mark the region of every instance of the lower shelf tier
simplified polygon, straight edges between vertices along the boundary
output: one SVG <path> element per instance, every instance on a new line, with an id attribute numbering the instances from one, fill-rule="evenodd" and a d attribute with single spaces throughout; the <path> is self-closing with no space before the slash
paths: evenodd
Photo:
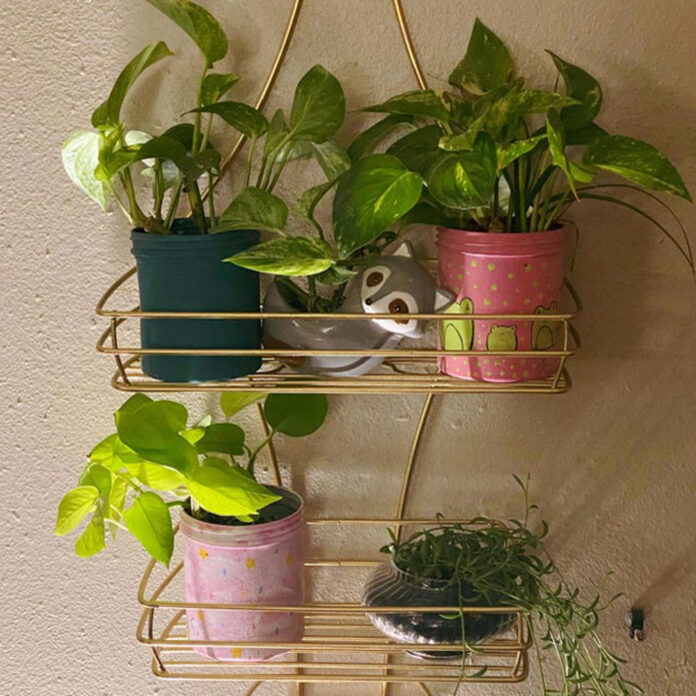
<path id="1" fill-rule="evenodd" d="M 365 607 L 358 601 L 368 574 L 383 561 L 341 558 L 327 560 L 311 558 L 305 562 L 306 601 L 299 605 L 285 606 L 253 604 L 188 604 L 184 599 L 183 562 L 164 572 L 151 561 L 145 572 L 139 591 L 139 600 L 143 608 L 137 631 L 137 641 L 153 650 L 152 671 L 158 677 L 167 679 L 212 680 L 248 683 L 248 695 L 264 682 L 305 684 L 313 683 L 414 684 L 425 694 L 431 694 L 427 684 L 456 684 L 460 681 L 482 683 L 517 683 L 527 678 L 530 638 L 522 609 L 510 607 L 466 607 L 463 614 L 504 614 L 512 616 L 507 629 L 493 637 L 477 643 L 461 657 L 462 642 L 444 644 L 402 643 L 387 636 L 372 625 L 368 613 L 405 614 L 405 607 Z M 295 642 L 268 642 L 221 640 L 191 640 L 187 628 L 187 609 L 193 612 L 226 611 L 252 611 L 302 614 L 304 623 L 304 636 Z M 461 520 L 422 520 L 309 520 L 310 539 L 328 530 L 335 537 L 342 531 L 355 540 L 371 528 L 397 523 L 403 527 L 465 522 Z M 283 653 L 262 661 L 220 661 L 207 656 L 205 652 L 230 653 L 233 659 L 246 648 L 281 649 Z M 435 615 L 457 612 L 457 607 L 409 607 L 407 611 L 431 612 Z M 425 650 L 432 656 L 426 659 L 410 654 Z"/>

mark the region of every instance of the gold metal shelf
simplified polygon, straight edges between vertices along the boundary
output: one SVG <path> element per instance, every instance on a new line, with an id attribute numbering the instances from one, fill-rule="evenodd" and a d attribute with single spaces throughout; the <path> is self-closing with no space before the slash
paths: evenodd
<path id="1" fill-rule="evenodd" d="M 577 311 L 572 313 L 544 314 L 544 321 L 557 322 L 561 336 L 559 349 L 539 351 L 446 350 L 405 343 L 402 347 L 387 349 L 379 348 L 368 350 L 344 349 L 151 349 L 124 344 L 123 337 L 132 344 L 137 344 L 137 319 L 239 320 L 288 319 L 333 319 L 343 321 L 367 321 L 392 318 L 389 314 L 327 313 L 228 312 L 142 312 L 138 307 L 128 310 L 106 309 L 107 303 L 135 274 L 135 267 L 121 276 L 104 294 L 96 308 L 97 314 L 109 320 L 109 327 L 100 335 L 97 345 L 98 352 L 114 356 L 117 368 L 111 380 L 112 387 L 124 391 L 171 392 L 196 391 L 244 391 L 296 393 L 308 392 L 313 393 L 559 393 L 566 391 L 571 384 L 565 361 L 577 351 L 580 341 L 572 322 L 581 306 L 573 287 L 565 283 Z M 262 366 L 259 372 L 228 381 L 189 383 L 162 382 L 143 374 L 140 365 L 141 355 L 159 355 L 262 356 Z M 555 359 L 559 365 L 552 375 L 543 379 L 510 383 L 467 380 L 445 375 L 438 369 L 439 357 L 471 356 L 486 361 L 504 361 L 508 358 Z M 385 360 L 376 370 L 364 375 L 348 377 L 298 374 L 283 366 L 283 359 L 318 355 L 331 356 L 381 357 Z M 466 314 L 468 320 L 532 322 L 540 320 L 537 314 Z M 452 315 L 440 313 L 401 314 L 400 318 L 437 322 L 452 320 Z"/>
<path id="2" fill-rule="evenodd" d="M 314 598 L 298 606 L 231 604 L 190 604 L 180 600 L 183 593 L 182 562 L 165 572 L 159 581 L 154 579 L 156 564 L 151 560 L 145 571 L 137 596 L 143 609 L 137 630 L 137 641 L 153 650 L 152 671 L 159 678 L 174 679 L 220 680 L 249 683 L 248 695 L 262 682 L 319 683 L 419 683 L 428 694 L 427 683 L 455 684 L 460 678 L 462 670 L 461 658 L 426 660 L 410 656 L 407 651 L 426 649 L 433 652 L 448 652 L 461 649 L 461 644 L 433 645 L 398 643 L 375 629 L 367 617 L 368 613 L 396 613 L 427 612 L 436 614 L 457 612 L 459 607 L 365 607 L 356 601 L 368 572 L 379 564 L 379 560 L 352 558 L 329 559 L 313 558 L 305 563 L 307 585 L 320 595 L 322 585 L 333 593 L 336 587 L 350 586 L 353 596 L 340 601 L 327 602 Z M 300 642 L 284 643 L 189 640 L 186 628 L 186 609 L 221 611 L 251 610 L 300 613 L 304 615 L 305 635 Z M 486 683 L 512 683 L 524 680 L 528 673 L 528 652 L 530 642 L 523 611 L 513 607 L 468 607 L 464 614 L 511 614 L 514 618 L 506 633 L 477 644 L 475 652 L 466 653 L 463 669 L 464 681 Z M 467 524 L 467 520 L 395 519 L 317 519 L 308 521 L 310 537 L 318 528 L 330 526 L 353 527 L 356 535 L 363 531 L 389 525 L 402 528 L 455 523 Z M 195 650 L 201 648 L 284 648 L 286 653 L 261 662 L 224 662 L 213 660 Z M 352 582 L 336 582 L 347 573 L 351 574 Z M 328 573 L 322 578 L 315 577 L 323 570 Z"/>

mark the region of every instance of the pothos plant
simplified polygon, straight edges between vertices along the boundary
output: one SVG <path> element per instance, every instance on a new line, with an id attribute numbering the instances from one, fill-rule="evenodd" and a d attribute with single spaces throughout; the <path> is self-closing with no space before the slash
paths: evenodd
<path id="1" fill-rule="evenodd" d="M 516 74 L 514 61 L 503 42 L 477 18 L 465 56 L 448 77 L 451 89 L 444 91 L 425 89 L 400 94 L 362 111 L 389 114 L 361 134 L 348 149 L 354 161 L 370 152 L 399 127 L 411 131 L 391 144 L 385 151 L 422 177 L 425 184 L 419 201 L 403 220 L 403 224 L 423 223 L 463 229 L 496 232 L 535 232 L 557 227 L 574 201 L 588 199 L 608 202 L 634 210 L 655 225 L 673 242 L 693 269 L 693 258 L 688 239 L 676 215 L 672 214 L 680 228 L 683 242 L 660 221 L 631 202 L 613 195 L 611 190 L 635 192 L 670 208 L 649 191 L 667 192 L 691 202 L 691 197 L 678 171 L 661 151 L 645 142 L 622 135 L 611 134 L 595 121 L 602 106 L 602 87 L 587 71 L 548 51 L 558 72 L 554 91 L 526 87 L 524 78 Z M 592 183 L 601 172 L 610 172 L 628 180 L 628 184 Z M 555 91 L 561 79 L 566 87 L 564 95 Z"/>
<path id="2" fill-rule="evenodd" d="M 168 565 L 173 551 L 174 538 L 170 509 L 177 506 L 187 507 L 194 517 L 205 520 L 212 514 L 216 522 L 228 524 L 251 524 L 265 521 L 265 509 L 281 497 L 256 481 L 254 467 L 258 454 L 279 434 L 299 438 L 311 434 L 323 424 L 327 411 L 327 398 L 322 395 L 269 395 L 264 399 L 263 412 L 271 431 L 256 445 L 248 444 L 244 430 L 239 425 L 229 422 L 213 423 L 210 415 L 189 427 L 187 409 L 179 403 L 166 400 L 155 401 L 142 394 L 135 394 L 114 413 L 117 432 L 107 437 L 94 448 L 76 486 L 64 496 L 59 505 L 55 533 L 61 536 L 71 532 L 89 515 L 90 519 L 74 545 L 77 556 L 91 556 L 105 548 L 107 526 L 114 538 L 119 527 L 128 530 L 156 560 Z M 220 406 L 228 419 L 265 395 L 252 393 L 223 393 Z"/>
<path id="3" fill-rule="evenodd" d="M 351 164 L 349 154 L 332 140 L 331 148 L 313 149 L 328 181 L 304 191 L 294 207 L 295 215 L 309 226 L 311 236 L 280 235 L 237 254 L 226 260 L 242 267 L 278 276 L 277 284 L 289 303 L 301 311 L 335 311 L 342 303 L 345 286 L 360 266 L 372 262 L 397 235 L 388 228 L 410 210 L 418 201 L 423 183 L 420 174 L 410 171 L 396 158 L 387 154 L 374 154 Z M 316 218 L 315 212 L 320 201 L 335 188 L 332 209 L 332 229 L 329 234 Z M 298 148 L 296 157 L 304 153 Z M 300 276 L 299 282 L 289 279 Z"/>
<path id="4" fill-rule="evenodd" d="M 173 54 L 164 42 L 151 43 L 135 56 L 119 75 L 108 97 L 92 114 L 92 130 L 75 132 L 64 142 L 62 154 L 65 169 L 74 183 L 106 210 L 111 200 L 115 201 L 134 227 L 156 234 L 170 234 L 182 194 L 187 195 L 198 233 L 213 233 L 241 229 L 262 229 L 281 233 L 289 213 L 284 202 L 272 193 L 294 148 L 311 143 L 319 145 L 331 137 L 342 124 L 345 114 L 345 101 L 342 89 L 336 78 L 318 64 L 310 69 L 297 84 L 289 120 L 279 109 L 270 121 L 251 105 L 223 99 L 240 78 L 236 73 L 213 72 L 214 66 L 228 54 L 228 41 L 219 23 L 203 8 L 188 0 L 146 0 L 172 20 L 193 39 L 203 55 L 203 66 L 188 121 L 174 124 L 156 137 L 123 123 L 122 108 L 126 97 L 141 74 L 151 66 Z M 221 155 L 210 139 L 213 120 L 215 116 L 249 139 L 249 145 L 242 190 L 219 216 L 216 210 L 214 188 L 220 173 Z M 148 179 L 152 197 L 147 206 L 138 201 L 139 177 Z M 260 150 L 260 163 L 255 181 L 251 180 L 252 165 Z M 207 195 L 207 212 L 203 199 Z M 201 191 L 207 183 L 207 194 Z"/>
<path id="5" fill-rule="evenodd" d="M 601 589 L 585 599 L 580 589 L 570 586 L 546 551 L 543 542 L 548 532 L 548 525 L 542 519 L 539 532 L 531 529 L 530 514 L 538 507 L 529 503 L 529 476 L 526 481 L 514 476 L 524 493 L 525 513 L 523 520 L 511 519 L 506 524 L 484 517 L 475 518 L 467 525 L 455 524 L 438 526 L 420 531 L 401 542 L 390 529 L 392 542 L 380 550 L 390 555 L 399 570 L 424 579 L 443 580 L 459 590 L 460 607 L 467 606 L 508 606 L 522 609 L 533 644 L 540 672 L 541 696 L 634 696 L 642 692 L 641 687 L 622 676 L 621 666 L 625 661 L 610 651 L 596 630 L 602 614 L 621 594 L 605 601 Z M 462 651 L 477 652 L 477 647 L 466 642 L 466 614 L 461 611 L 445 618 L 462 622 Z M 458 688 L 465 678 L 463 664 Z M 553 676 L 547 666 L 548 662 L 554 664 Z"/>

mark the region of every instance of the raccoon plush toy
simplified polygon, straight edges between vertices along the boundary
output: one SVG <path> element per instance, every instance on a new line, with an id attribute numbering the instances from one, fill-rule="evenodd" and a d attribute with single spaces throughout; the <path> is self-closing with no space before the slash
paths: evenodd
<path id="1" fill-rule="evenodd" d="M 405 337 L 417 338 L 423 335 L 424 324 L 422 320 L 397 318 L 399 314 L 432 313 L 446 309 L 455 299 L 448 291 L 438 288 L 430 273 L 416 260 L 410 243 L 404 241 L 392 254 L 381 258 L 352 278 L 346 290 L 345 299 L 339 313 L 393 314 L 395 319 L 353 320 L 269 319 L 264 322 L 264 345 L 268 348 L 323 349 L 328 350 L 393 348 Z M 383 358 L 376 356 L 317 356 L 290 358 L 285 362 L 297 372 L 340 376 L 351 376 L 364 374 L 380 364 Z M 295 312 L 282 295 L 274 281 L 269 287 L 264 300 L 264 312 Z"/>

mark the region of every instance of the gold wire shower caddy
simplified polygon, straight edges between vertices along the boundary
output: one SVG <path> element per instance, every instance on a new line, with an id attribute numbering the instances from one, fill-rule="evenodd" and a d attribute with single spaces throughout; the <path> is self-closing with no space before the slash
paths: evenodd
<path id="1" fill-rule="evenodd" d="M 530 639 L 523 610 L 513 607 L 479 607 L 464 609 L 465 613 L 503 613 L 515 616 L 507 632 L 476 645 L 476 650 L 454 660 L 421 660 L 407 654 L 424 646 L 399 643 L 381 634 L 370 622 L 367 613 L 458 612 L 460 607 L 380 607 L 365 608 L 353 596 L 342 601 L 325 602 L 313 595 L 315 580 L 325 573 L 343 577 L 348 573 L 366 574 L 381 562 L 375 558 L 344 557 L 325 558 L 311 555 L 304 566 L 311 599 L 300 606 L 224 605 L 191 605 L 183 601 L 182 562 L 161 574 L 152 560 L 146 568 L 137 595 L 143 610 L 137 628 L 137 640 L 152 651 L 152 673 L 163 679 L 185 679 L 249 684 L 243 696 L 250 696 L 266 682 L 290 684 L 303 696 L 307 684 L 358 683 L 390 696 L 393 685 L 413 685 L 421 695 L 433 696 L 429 684 L 484 683 L 511 683 L 523 681 L 528 675 Z M 387 315 L 234 313 L 182 313 L 111 309 L 107 305 L 135 274 L 135 267 L 125 273 L 103 294 L 96 313 L 110 323 L 97 342 L 97 351 L 114 356 L 116 367 L 111 386 L 124 391 L 161 392 L 198 391 L 242 391 L 300 393 L 421 393 L 425 395 L 404 474 L 395 518 L 309 519 L 310 537 L 330 528 L 364 532 L 392 525 L 398 534 L 410 528 L 447 523 L 466 523 L 461 519 L 422 519 L 405 517 L 413 471 L 435 395 L 449 393 L 561 393 L 571 386 L 565 362 L 579 348 L 579 338 L 571 322 L 582 306 L 570 283 L 565 284 L 575 306 L 573 313 L 544 314 L 544 320 L 558 323 L 560 347 L 545 351 L 447 351 L 419 346 L 365 351 L 322 351 L 326 355 L 382 356 L 384 361 L 378 370 L 358 377 L 332 377 L 295 374 L 283 365 L 282 359 L 322 353 L 314 350 L 152 350 L 129 346 L 121 340 L 137 335 L 138 319 L 200 319 L 333 318 L 349 321 L 391 318 Z M 208 659 L 193 648 L 220 647 L 227 643 L 189 640 L 186 631 L 186 609 L 242 611 L 255 610 L 304 614 L 305 638 L 296 644 L 230 643 L 230 647 L 284 647 L 286 654 L 257 663 L 221 662 Z M 145 354 L 226 355 L 260 355 L 263 368 L 255 374 L 222 383 L 164 383 L 146 376 L 139 363 Z M 559 368 L 547 379 L 510 383 L 476 382 L 443 375 L 437 367 L 442 355 L 497 359 L 534 357 L 556 359 Z M 298 20 L 303 0 L 293 0 L 280 45 L 255 105 L 262 108 L 275 82 Z M 410 35 L 401 0 L 391 0 L 403 42 L 420 89 L 427 87 Z M 471 315 L 466 319 L 536 321 L 538 315 Z M 241 150 L 245 138 L 240 136 L 221 164 L 221 175 Z M 408 314 L 401 318 L 439 322 L 452 317 L 442 314 Z M 282 483 L 273 444 L 268 445 L 276 485 Z M 430 652 L 461 650 L 461 645 L 426 646 Z M 261 407 L 257 406 L 263 428 L 269 432 Z M 359 578 L 351 587 L 362 587 Z"/>

